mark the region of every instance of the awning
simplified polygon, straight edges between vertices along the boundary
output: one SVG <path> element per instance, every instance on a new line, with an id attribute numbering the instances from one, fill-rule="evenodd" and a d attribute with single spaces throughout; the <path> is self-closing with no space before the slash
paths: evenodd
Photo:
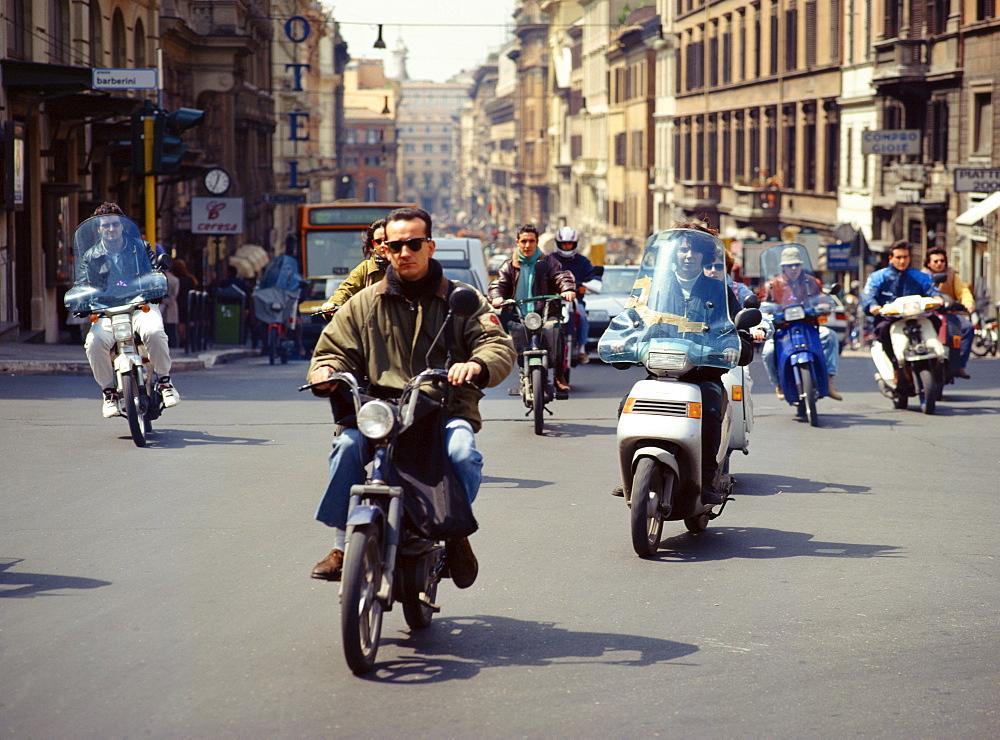
<path id="1" fill-rule="evenodd" d="M 973 206 L 956 218 L 955 224 L 965 226 L 971 226 L 981 221 L 1000 207 L 1000 192 L 994 192 L 986 198 Z"/>

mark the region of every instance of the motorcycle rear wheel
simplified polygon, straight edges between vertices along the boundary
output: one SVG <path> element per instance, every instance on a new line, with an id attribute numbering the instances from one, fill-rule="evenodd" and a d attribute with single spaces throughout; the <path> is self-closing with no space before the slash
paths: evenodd
<path id="1" fill-rule="evenodd" d="M 630 504 L 631 535 L 633 547 L 637 555 L 644 558 L 654 556 L 658 550 L 662 535 L 663 515 L 662 506 L 670 501 L 675 478 L 673 471 L 652 458 L 643 456 L 638 462 L 632 482 Z"/>
<path id="2" fill-rule="evenodd" d="M 540 366 L 533 366 L 530 371 L 530 384 L 532 395 L 532 408 L 534 428 L 535 435 L 543 435 L 544 419 L 544 398 L 545 388 L 544 369 Z"/>
<path id="3" fill-rule="evenodd" d="M 405 597 L 402 602 L 404 618 L 408 626 L 415 630 L 425 629 L 430 626 L 435 610 L 419 599 L 421 592 L 425 594 L 426 602 L 435 603 L 439 579 L 432 574 L 440 558 L 439 554 L 433 562 L 428 558 L 418 558 L 416 563 L 408 564 L 404 573 Z"/>
<path id="4" fill-rule="evenodd" d="M 918 391 L 920 402 L 921 411 L 927 415 L 931 415 L 935 412 L 937 397 L 937 385 L 933 374 L 930 369 L 921 369 L 917 375 Z"/>
<path id="5" fill-rule="evenodd" d="M 346 662 L 354 674 L 359 675 L 370 672 L 374 666 L 379 645 L 383 611 L 383 604 L 377 596 L 382 580 L 382 563 L 379 531 L 373 526 L 355 528 L 348 541 L 343 565 L 341 603 L 341 617 L 342 639 Z"/>
<path id="6" fill-rule="evenodd" d="M 146 442 L 146 436 L 149 430 L 146 420 L 144 411 L 141 407 L 141 402 L 139 392 L 139 387 L 134 374 L 130 373 L 122 376 L 123 386 L 123 395 L 126 414 L 131 436 L 136 446 L 143 447 Z"/>

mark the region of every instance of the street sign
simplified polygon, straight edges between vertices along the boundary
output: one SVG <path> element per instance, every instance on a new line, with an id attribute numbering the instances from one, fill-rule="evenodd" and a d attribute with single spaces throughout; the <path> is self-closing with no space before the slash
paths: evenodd
<path id="1" fill-rule="evenodd" d="M 851 245 L 848 243 L 841 243 L 837 244 L 828 244 L 826 247 L 826 269 L 836 271 L 846 271 L 851 269 L 850 258 Z"/>
<path id="2" fill-rule="evenodd" d="M 307 202 L 307 196 L 304 194 L 282 193 L 270 193 L 262 195 L 262 202 L 276 204 L 303 204 Z"/>
<path id="3" fill-rule="evenodd" d="M 955 183 L 954 192 L 982 192 L 989 193 L 1000 191 L 1000 168 L 983 168 L 959 167 L 954 169 Z"/>
<path id="4" fill-rule="evenodd" d="M 921 155 L 921 130 L 883 130 L 881 131 L 864 131 L 862 135 L 862 154 L 876 154 L 888 156 L 905 155 Z"/>
<path id="5" fill-rule="evenodd" d="M 191 199 L 191 232 L 198 234 L 243 234 L 243 198 L 195 197 Z"/>
<path id="6" fill-rule="evenodd" d="M 94 68 L 92 72 L 92 89 L 158 89 L 157 69 L 112 69 Z"/>

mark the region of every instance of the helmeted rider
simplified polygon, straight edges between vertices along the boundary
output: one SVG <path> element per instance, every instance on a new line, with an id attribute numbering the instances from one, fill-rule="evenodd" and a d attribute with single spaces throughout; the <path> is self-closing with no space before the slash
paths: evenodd
<path id="1" fill-rule="evenodd" d="M 94 210 L 93 217 L 98 219 L 99 242 L 86 251 L 76 269 L 76 285 L 92 285 L 104 293 L 112 286 L 123 286 L 139 275 L 152 272 L 157 261 L 156 253 L 151 245 L 137 237 L 126 235 L 121 218 L 126 215 L 117 203 L 105 202 Z M 159 306 L 150 304 L 149 311 L 135 311 L 132 316 L 132 325 L 146 347 L 153 370 L 159 378 L 158 387 L 166 407 L 172 407 L 180 403 L 180 397 L 169 376 L 171 365 L 167 336 Z M 111 327 L 111 319 L 105 317 L 92 324 L 85 341 L 85 351 L 95 379 L 102 389 L 102 417 L 109 418 L 120 415 L 114 370 L 110 354 L 115 342 Z"/>
<path id="2" fill-rule="evenodd" d="M 589 331 L 589 323 L 586 312 L 584 295 L 589 291 L 600 292 L 601 279 L 589 258 L 579 253 L 577 232 L 572 227 L 562 226 L 555 234 L 555 249 L 551 254 L 563 269 L 572 273 L 576 282 L 580 317 L 577 333 L 577 344 L 579 348 L 579 363 L 587 363 L 589 359 L 586 348 Z"/>

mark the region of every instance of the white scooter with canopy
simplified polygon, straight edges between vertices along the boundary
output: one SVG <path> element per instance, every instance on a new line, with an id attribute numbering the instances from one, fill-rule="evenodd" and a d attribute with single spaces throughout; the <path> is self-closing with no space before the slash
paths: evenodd
<path id="1" fill-rule="evenodd" d="M 109 215 L 90 218 L 79 225 L 74 236 L 75 285 L 65 294 L 64 303 L 70 312 L 81 315 L 89 314 L 92 322 L 109 319 L 115 343 L 111 350 L 120 413 L 127 418 L 132 439 L 137 446 L 144 446 L 154 420 L 158 418 L 163 408 L 163 403 L 145 347 L 137 333 L 133 329 L 132 318 L 135 313 L 150 311 L 150 303 L 167 295 L 167 278 L 151 264 L 139 227 L 125 216 Z M 99 229 L 100 222 L 118 218 L 123 234 L 122 268 L 112 269 Z"/>
<path id="2" fill-rule="evenodd" d="M 722 377 L 726 392 L 715 486 L 726 501 L 734 483 L 728 472 L 728 458 L 733 449 L 747 450 L 747 434 L 752 425 L 752 408 L 749 396 L 749 374 L 740 366 L 742 345 L 736 329 L 748 329 L 762 320 L 757 308 L 745 308 L 733 319 L 729 313 L 729 288 L 725 282 L 703 274 L 699 257 L 696 276 L 684 276 L 679 264 L 694 249 L 716 256 L 723 244 L 714 236 L 698 230 L 673 229 L 653 234 L 647 242 L 630 299 L 622 313 L 614 318 L 598 344 L 601 359 L 622 369 L 641 363 L 650 375 L 634 385 L 624 402 L 617 427 L 617 443 L 625 499 L 631 510 L 632 544 L 640 557 L 654 556 L 659 546 L 663 520 L 683 520 L 690 531 L 701 532 L 719 514 L 701 502 L 702 476 L 702 393 L 698 383 L 680 379 L 695 368 L 716 368 L 727 373 Z"/>

